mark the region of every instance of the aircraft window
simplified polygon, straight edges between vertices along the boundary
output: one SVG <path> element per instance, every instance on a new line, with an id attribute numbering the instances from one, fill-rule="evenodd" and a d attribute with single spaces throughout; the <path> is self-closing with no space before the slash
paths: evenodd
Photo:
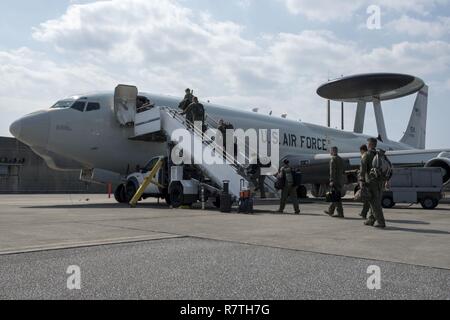
<path id="1" fill-rule="evenodd" d="M 73 104 L 75 100 L 71 99 L 67 99 L 65 100 L 61 100 L 55 103 L 51 108 L 52 109 L 61 109 L 70 108 Z"/>
<path id="2" fill-rule="evenodd" d="M 89 102 L 86 109 L 86 112 L 97 110 L 100 110 L 100 105 L 99 103 Z"/>
<path id="3" fill-rule="evenodd" d="M 78 101 L 74 103 L 71 107 L 73 109 L 83 112 L 84 110 L 84 108 L 86 104 L 86 102 L 82 101 Z"/>

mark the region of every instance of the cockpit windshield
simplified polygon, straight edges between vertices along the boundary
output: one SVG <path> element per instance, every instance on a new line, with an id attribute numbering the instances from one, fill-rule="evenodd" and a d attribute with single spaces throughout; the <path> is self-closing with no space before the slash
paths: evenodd
<path id="1" fill-rule="evenodd" d="M 76 100 L 74 99 L 65 99 L 57 102 L 50 108 L 53 109 L 63 109 L 70 108 Z"/>

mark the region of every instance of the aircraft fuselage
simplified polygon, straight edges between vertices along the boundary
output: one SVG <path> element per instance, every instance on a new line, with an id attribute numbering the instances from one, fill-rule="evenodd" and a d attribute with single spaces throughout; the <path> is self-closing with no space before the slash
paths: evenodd
<path id="1" fill-rule="evenodd" d="M 133 134 L 133 128 L 125 128 L 119 124 L 114 113 L 114 93 L 101 93 L 75 97 L 89 103 L 98 103 L 101 107 L 97 110 L 83 111 L 71 108 L 59 108 L 46 110 L 26 116 L 13 124 L 10 130 L 19 140 L 31 146 L 33 150 L 44 158 L 51 167 L 62 170 L 74 170 L 96 168 L 124 174 L 131 172 L 138 166 L 142 167 L 147 161 L 156 156 L 165 154 L 167 147 L 165 143 L 134 141 L 129 139 Z M 222 119 L 233 124 L 236 129 L 280 129 L 280 159 L 288 155 L 303 155 L 328 154 L 330 146 L 337 146 L 341 153 L 351 153 L 358 152 L 360 145 L 364 144 L 369 136 L 337 130 L 321 126 L 255 113 L 204 103 L 206 114 L 217 121 Z M 158 106 L 177 108 L 181 99 L 164 96 L 141 93 L 140 95 L 149 98 L 151 102 Z M 401 143 L 389 141 L 385 143 L 380 143 L 380 148 L 387 150 L 407 150 L 412 148 Z"/>

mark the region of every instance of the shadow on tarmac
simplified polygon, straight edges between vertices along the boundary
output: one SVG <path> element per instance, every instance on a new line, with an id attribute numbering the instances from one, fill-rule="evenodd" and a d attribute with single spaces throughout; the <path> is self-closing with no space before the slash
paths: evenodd
<path id="1" fill-rule="evenodd" d="M 68 205 L 36 206 L 32 206 L 22 207 L 20 208 L 27 209 L 109 209 L 126 208 L 131 209 L 130 205 L 124 204 L 120 204 L 116 203 L 110 204 L 80 204 L 76 204 Z M 168 210 L 170 209 L 167 205 L 163 204 L 150 204 L 142 203 L 137 206 L 137 208 L 147 208 L 164 209 Z"/>
<path id="2" fill-rule="evenodd" d="M 404 224 L 421 225 L 430 225 L 430 223 L 422 221 L 406 220 L 385 220 L 389 223 Z"/>
<path id="3" fill-rule="evenodd" d="M 384 230 L 389 231 L 400 231 L 414 233 L 428 234 L 445 235 L 450 235 L 450 232 L 439 230 L 432 230 L 414 229 L 407 228 L 391 227 L 389 226 Z"/>

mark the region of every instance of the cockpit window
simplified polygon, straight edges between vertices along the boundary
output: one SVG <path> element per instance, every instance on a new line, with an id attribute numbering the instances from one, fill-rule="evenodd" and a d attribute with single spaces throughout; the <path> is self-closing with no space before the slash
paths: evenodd
<path id="1" fill-rule="evenodd" d="M 85 101 L 78 101 L 74 103 L 71 107 L 73 109 L 83 112 L 85 107 L 86 103 Z"/>
<path id="2" fill-rule="evenodd" d="M 66 100 L 61 100 L 55 103 L 51 108 L 52 109 L 61 109 L 70 108 L 73 104 L 76 101 L 73 99 L 64 99 Z"/>
<path id="3" fill-rule="evenodd" d="M 86 112 L 97 110 L 100 110 L 100 105 L 99 103 L 89 102 L 86 109 Z"/>

